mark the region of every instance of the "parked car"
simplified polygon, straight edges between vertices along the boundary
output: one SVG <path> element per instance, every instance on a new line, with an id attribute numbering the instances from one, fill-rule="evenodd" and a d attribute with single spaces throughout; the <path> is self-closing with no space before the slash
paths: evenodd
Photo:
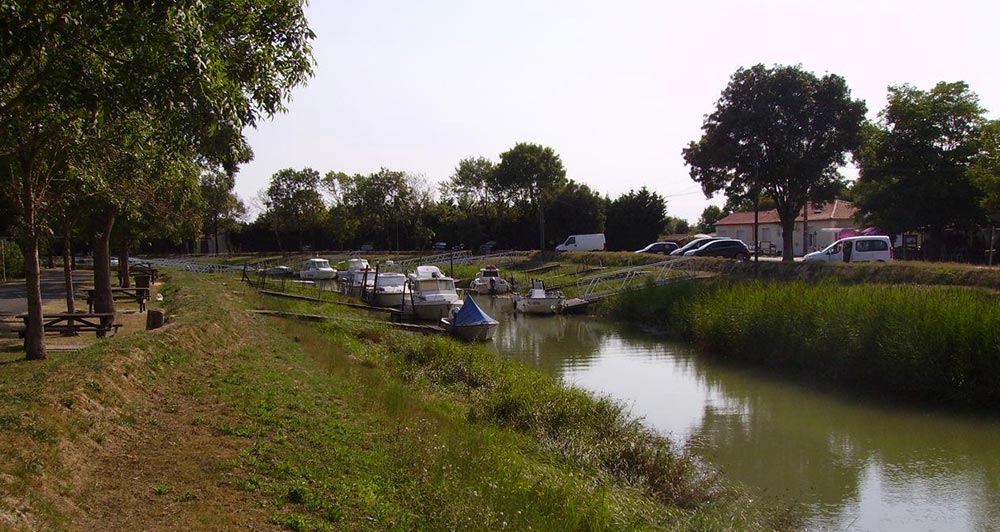
<path id="1" fill-rule="evenodd" d="M 742 241 L 734 239 L 719 239 L 705 244 L 697 248 L 685 252 L 684 256 L 719 257 L 744 261 L 749 260 L 751 255 L 749 249 Z"/>
<path id="2" fill-rule="evenodd" d="M 555 251 L 600 251 L 606 249 L 606 239 L 602 232 L 597 234 L 590 234 L 570 235 L 563 244 L 557 245 Z"/>
<path id="3" fill-rule="evenodd" d="M 437 242 L 432 245 L 431 249 L 433 250 L 440 251 L 446 250 L 448 246 L 446 242 Z"/>
<path id="4" fill-rule="evenodd" d="M 480 253 L 486 254 L 487 253 L 491 253 L 497 246 L 497 242 L 491 240 L 481 245 L 479 248 Z"/>
<path id="5" fill-rule="evenodd" d="M 369 252 L 374 250 L 374 246 L 373 242 L 366 242 L 361 245 L 360 250 L 360 251 L 365 252 Z"/>
<path id="6" fill-rule="evenodd" d="M 670 255 L 675 256 L 683 256 L 686 252 L 700 247 L 710 242 L 722 239 L 719 237 L 704 237 L 702 238 L 694 239 L 687 244 L 671 252 Z"/>
<path id="7" fill-rule="evenodd" d="M 641 249 L 634 252 L 635 253 L 658 253 L 668 255 L 679 247 L 676 242 L 669 241 L 665 242 L 654 242 Z"/>
<path id="8" fill-rule="evenodd" d="M 893 260 L 893 251 L 889 237 L 882 235 L 874 235 L 844 238 L 835 242 L 823 250 L 810 253 L 805 255 L 803 260 L 813 262 L 888 262 Z"/>

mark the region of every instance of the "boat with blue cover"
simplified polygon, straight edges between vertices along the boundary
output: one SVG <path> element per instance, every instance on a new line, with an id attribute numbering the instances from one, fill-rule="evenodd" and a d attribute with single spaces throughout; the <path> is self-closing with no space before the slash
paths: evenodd
<path id="1" fill-rule="evenodd" d="M 488 315 L 482 310 L 471 296 L 467 295 L 461 308 L 453 312 L 450 318 L 441 318 L 442 326 L 457 338 L 468 341 L 492 341 L 499 325 L 497 320 Z"/>

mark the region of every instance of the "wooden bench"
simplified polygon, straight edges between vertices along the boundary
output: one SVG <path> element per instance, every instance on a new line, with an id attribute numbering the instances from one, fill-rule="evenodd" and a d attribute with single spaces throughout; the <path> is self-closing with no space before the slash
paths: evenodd
<path id="1" fill-rule="evenodd" d="M 60 333 L 94 331 L 99 338 L 104 338 L 109 332 L 116 333 L 123 324 L 116 322 L 114 313 L 63 313 L 45 314 L 42 318 L 44 332 L 56 332 Z M 18 315 L 25 327 L 17 331 L 20 338 L 25 338 L 30 319 L 28 314 Z"/>
<path id="2" fill-rule="evenodd" d="M 138 304 L 140 313 L 146 311 L 146 303 L 150 298 L 150 293 L 149 288 L 139 287 L 124 288 L 120 287 L 111 287 L 113 300 L 130 300 L 134 301 Z M 85 296 L 88 306 L 89 312 L 94 313 L 95 288 L 85 288 L 80 290 Z"/>

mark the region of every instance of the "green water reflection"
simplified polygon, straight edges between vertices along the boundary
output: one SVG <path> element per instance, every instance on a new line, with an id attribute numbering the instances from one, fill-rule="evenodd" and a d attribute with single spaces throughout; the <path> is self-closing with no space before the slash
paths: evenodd
<path id="1" fill-rule="evenodd" d="M 897 405 L 815 390 L 749 371 L 710 364 L 687 347 L 591 318 L 571 316 L 537 317 L 508 314 L 509 300 L 478 301 L 502 321 L 494 346 L 499 354 L 528 362 L 570 384 L 619 399 L 650 426 L 685 443 L 690 450 L 760 494 L 803 503 L 808 511 L 811 530 L 889 531 L 1000 531 L 1000 420 Z"/>

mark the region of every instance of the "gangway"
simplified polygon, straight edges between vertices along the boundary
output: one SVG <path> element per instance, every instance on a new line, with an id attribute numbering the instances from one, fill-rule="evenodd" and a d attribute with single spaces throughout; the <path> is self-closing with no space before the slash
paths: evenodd
<path id="1" fill-rule="evenodd" d="M 691 280 L 699 277 L 697 272 L 687 269 L 687 264 L 693 258 L 685 257 L 638 266 L 624 268 L 581 278 L 576 281 L 576 286 L 581 290 L 577 298 L 588 303 L 617 294 L 650 286 L 658 286 L 681 280 Z"/>

